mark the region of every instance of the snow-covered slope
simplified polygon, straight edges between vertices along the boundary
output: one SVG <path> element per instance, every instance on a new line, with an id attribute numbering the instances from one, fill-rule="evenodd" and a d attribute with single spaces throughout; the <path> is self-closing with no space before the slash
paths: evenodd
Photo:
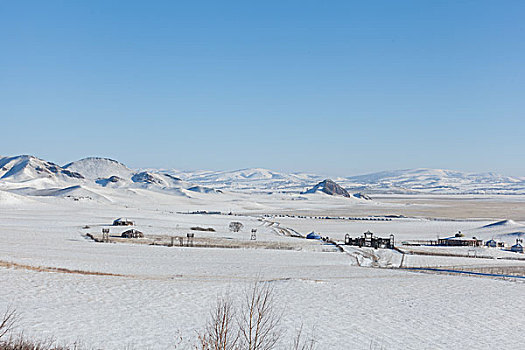
<path id="1" fill-rule="evenodd" d="M 317 175 L 302 173 L 282 173 L 260 168 L 250 168 L 230 171 L 197 171 L 193 172 L 172 170 L 167 172 L 183 179 L 189 182 L 218 189 L 225 189 L 233 191 L 261 191 L 300 192 L 313 183 L 321 181 L 324 177 Z"/>
<path id="2" fill-rule="evenodd" d="M 60 188 L 52 189 L 54 188 L 38 190 L 28 193 L 34 196 L 56 197 L 65 198 L 69 198 L 75 200 L 95 200 L 99 202 L 105 202 L 109 201 L 107 198 L 89 189 L 79 185 L 64 188 Z"/>
<path id="3" fill-rule="evenodd" d="M 31 199 L 29 199 L 23 196 L 8 192 L 0 190 L 0 207 L 17 206 L 19 206 L 25 204 L 31 203 Z"/>
<path id="4" fill-rule="evenodd" d="M 0 158 L 0 179 L 9 182 L 21 182 L 28 181 L 40 178 L 46 178 L 59 181 L 60 180 L 72 180 L 76 181 L 85 177 L 76 171 L 63 168 L 53 163 L 28 155 L 20 155 L 22 156 L 6 157 Z"/>
<path id="5" fill-rule="evenodd" d="M 516 222 L 512 220 L 502 220 L 490 224 L 484 225 L 480 227 L 473 229 L 465 231 L 468 236 L 475 236 L 478 238 L 485 240 L 493 239 L 503 241 L 510 245 L 515 243 L 516 238 L 521 238 L 525 237 L 525 225 Z"/>

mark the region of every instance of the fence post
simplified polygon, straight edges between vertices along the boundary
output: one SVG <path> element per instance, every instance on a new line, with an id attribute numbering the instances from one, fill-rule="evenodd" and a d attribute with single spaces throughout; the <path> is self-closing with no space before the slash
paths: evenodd
<path id="1" fill-rule="evenodd" d="M 103 228 L 102 231 L 102 242 L 109 243 L 109 229 Z"/>

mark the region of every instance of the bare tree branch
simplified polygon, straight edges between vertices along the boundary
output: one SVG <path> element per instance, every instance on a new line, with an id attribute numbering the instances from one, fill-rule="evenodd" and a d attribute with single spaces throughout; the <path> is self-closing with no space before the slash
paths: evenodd
<path id="1" fill-rule="evenodd" d="M 302 323 L 299 329 L 298 329 L 294 338 L 293 339 L 292 350 L 314 350 L 316 347 L 316 342 L 314 337 L 313 334 L 311 334 L 307 336 L 304 335 L 303 331 L 303 327 Z"/>
<path id="2" fill-rule="evenodd" d="M 280 326 L 282 315 L 276 307 L 274 297 L 274 289 L 270 284 L 256 281 L 249 290 L 246 291 L 245 299 L 241 308 L 238 320 L 238 324 L 240 332 L 240 343 L 242 349 L 253 350 L 269 350 L 274 348 L 282 336 L 283 332 Z"/>
<path id="3" fill-rule="evenodd" d="M 8 307 L 3 315 L 2 319 L 0 321 L 0 339 L 1 339 L 13 329 L 15 325 L 18 320 L 18 314 L 14 308 L 10 307 Z"/>
<path id="4" fill-rule="evenodd" d="M 230 298 L 226 297 L 219 297 L 215 308 L 212 312 L 206 327 L 203 333 L 199 335 L 199 342 L 196 348 L 203 350 L 234 350 L 239 348 L 237 346 L 239 337 L 239 332 L 236 328 L 235 319 L 235 309 Z"/>

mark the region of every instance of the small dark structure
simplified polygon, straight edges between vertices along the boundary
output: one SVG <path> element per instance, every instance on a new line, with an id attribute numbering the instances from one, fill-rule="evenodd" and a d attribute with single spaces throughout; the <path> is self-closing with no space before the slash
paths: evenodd
<path id="1" fill-rule="evenodd" d="M 194 233 L 187 233 L 187 246 L 193 246 L 194 239 L 195 235 Z"/>
<path id="2" fill-rule="evenodd" d="M 113 226 L 133 226 L 134 224 L 134 222 L 126 219 L 120 218 L 117 219 L 113 221 Z"/>
<path id="3" fill-rule="evenodd" d="M 306 237 L 308 239 L 316 239 L 320 240 L 322 237 L 314 232 L 309 233 Z"/>
<path id="4" fill-rule="evenodd" d="M 486 247 L 494 248 L 499 247 L 505 247 L 505 242 L 497 241 L 493 239 L 491 239 L 485 242 L 485 244 Z"/>
<path id="5" fill-rule="evenodd" d="M 379 248 L 385 248 L 394 249 L 394 235 L 392 234 L 387 238 L 374 237 L 372 232 L 366 231 L 361 237 L 353 238 L 348 234 L 345 235 L 345 245 L 350 245 L 362 247 L 371 247 L 376 249 Z"/>
<path id="6" fill-rule="evenodd" d="M 143 238 L 144 236 L 144 234 L 142 232 L 135 229 L 129 229 L 131 230 L 124 231 L 121 235 L 122 238 Z"/>

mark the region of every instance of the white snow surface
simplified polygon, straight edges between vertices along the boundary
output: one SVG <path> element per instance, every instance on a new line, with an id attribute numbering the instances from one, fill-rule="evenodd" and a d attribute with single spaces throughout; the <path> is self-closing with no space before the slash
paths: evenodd
<path id="1" fill-rule="evenodd" d="M 396 251 L 346 247 L 344 253 L 327 244 L 283 235 L 284 230 L 303 234 L 313 231 L 342 241 L 346 233 L 357 236 L 369 230 L 381 236 L 394 233 L 397 241 L 451 236 L 458 231 L 488 240 L 496 235 L 511 243 L 515 238 L 514 232 L 521 232 L 525 224 L 496 218 L 486 220 L 436 220 L 431 218 L 392 218 L 390 221 L 332 219 L 306 216 L 305 212 L 365 211 L 380 208 L 395 210 L 397 204 L 349 199 L 319 194 L 305 195 L 280 190 L 289 184 L 313 180 L 307 176 L 297 179 L 259 170 L 246 170 L 234 176 L 222 172 L 222 178 L 214 183 L 212 173 L 201 173 L 197 176 L 173 172 L 134 169 L 130 172 L 109 160 L 89 160 L 57 170 L 46 175 L 23 170 L 19 179 L 11 175 L 0 180 L 0 313 L 9 305 L 16 307 L 21 316 L 19 328 L 29 337 L 54 338 L 62 342 L 79 341 L 91 349 L 171 349 L 180 335 L 183 339 L 180 348 L 191 348 L 197 331 L 203 328 L 218 295 L 230 295 L 235 301 L 242 297 L 242 290 L 257 280 L 274 285 L 278 308 L 283 311 L 283 327 L 286 334 L 278 349 L 290 348 L 286 342 L 302 324 L 305 330 L 313 330 L 319 349 L 519 349 L 525 341 L 523 329 L 525 282 L 501 279 L 419 273 L 389 268 L 400 265 L 402 255 Z M 112 235 L 118 235 L 127 228 L 109 226 L 115 218 L 127 218 L 135 222 L 135 228 L 145 233 L 146 239 L 155 235 L 184 236 L 190 231 L 197 237 L 249 241 L 252 228 L 257 229 L 257 242 L 296 244 L 297 250 L 149 246 L 146 244 L 114 243 L 114 244 L 95 243 L 85 235 L 100 234 L 102 228 L 110 228 Z M 442 256 L 409 255 L 403 263 L 411 267 L 524 266 L 524 261 L 495 259 L 496 257 L 519 257 L 524 255 L 489 248 L 476 248 L 476 254 L 495 258 L 469 259 L 472 249 L 456 249 L 453 253 L 465 256 Z M 127 179 L 120 185 L 99 185 L 95 179 L 114 175 Z M 230 221 L 242 221 L 244 229 L 239 233 L 229 232 Z M 145 172 L 141 180 L 160 179 L 166 183 L 133 182 L 132 176 Z M 73 178 L 61 173 L 61 169 L 75 169 L 86 178 Z M 191 231 L 191 227 L 213 227 L 216 231 Z M 374 266 L 369 256 L 375 255 L 381 268 L 365 267 Z M 216 211 L 221 214 L 188 214 L 197 211 Z M 114 170 L 98 169 L 93 164 L 106 164 Z M 171 174 L 183 180 L 166 177 L 165 174 Z M 263 187 L 275 180 L 275 187 Z M 436 248 L 420 247 L 424 252 Z M 286 215 L 295 211 L 304 215 Z"/>
<path id="2" fill-rule="evenodd" d="M 491 279 L 423 274 L 391 270 L 357 267 L 351 257 L 340 252 L 292 251 L 247 249 L 175 248 L 128 244 L 109 244 L 95 243 L 83 237 L 83 225 L 91 225 L 88 231 L 96 233 L 116 217 L 132 218 L 146 235 L 159 233 L 176 234 L 185 233 L 193 225 L 214 227 L 218 231 L 213 235 L 231 237 L 227 227 L 232 218 L 225 215 L 193 215 L 177 214 L 171 210 L 193 209 L 187 197 L 173 197 L 169 206 L 162 205 L 165 194 L 155 194 L 147 204 L 139 203 L 144 197 L 126 198 L 126 204 L 72 201 L 64 198 L 36 197 L 40 204 L 36 206 L 21 204 L 15 208 L 2 210 L 0 216 L 0 260 L 37 267 L 58 267 L 72 270 L 117 274 L 121 276 L 93 276 L 74 273 L 39 272 L 21 268 L 0 268 L 0 309 L 14 304 L 23 316 L 20 326 L 29 335 L 39 337 L 52 336 L 65 342 L 80 341 L 95 348 L 114 349 L 130 346 L 147 349 L 169 349 L 178 333 L 184 337 L 183 348 L 189 347 L 197 330 L 202 328 L 217 296 L 225 293 L 240 299 L 240 291 L 257 278 L 275 285 L 279 307 L 284 311 L 284 327 L 290 334 L 302 323 L 307 330 L 313 328 L 322 349 L 368 348 L 372 342 L 376 348 L 401 349 L 494 348 L 513 349 L 523 340 L 520 321 L 525 310 L 522 300 L 525 284 Z M 442 223 L 433 229 L 432 223 L 413 219 L 384 223 L 384 232 L 406 231 L 405 237 L 417 237 L 416 233 L 423 229 L 451 231 L 459 226 L 454 223 Z M 235 217 L 247 227 L 239 237 L 248 240 L 249 228 L 257 228 L 260 240 L 287 240 L 292 239 L 276 235 L 272 227 L 254 217 Z M 324 226 L 328 222 L 310 219 L 310 224 L 293 225 L 292 219 L 274 218 L 291 227 L 335 232 L 335 226 Z M 474 264 L 474 259 L 444 258 L 436 262 L 441 266 Z M 410 266 L 426 265 L 437 261 L 427 257 L 411 256 Z M 365 223 L 346 223 L 344 231 L 362 232 Z M 497 339 L 478 329 L 488 329 L 501 335 Z M 486 223 L 459 224 L 463 228 Z M 381 232 L 378 222 L 374 230 Z M 498 294 L 498 302 L 490 302 Z"/>

